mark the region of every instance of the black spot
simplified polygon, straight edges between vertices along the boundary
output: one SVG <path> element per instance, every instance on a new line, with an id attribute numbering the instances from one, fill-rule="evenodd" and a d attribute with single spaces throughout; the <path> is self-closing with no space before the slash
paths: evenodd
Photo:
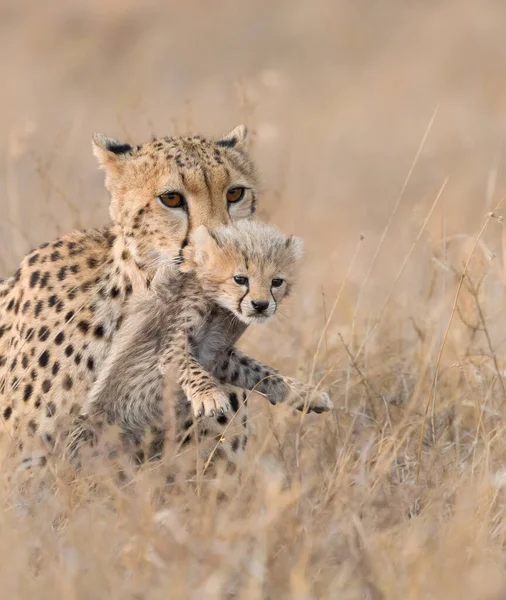
<path id="1" fill-rule="evenodd" d="M 228 422 L 228 417 L 225 415 L 221 415 L 216 418 L 217 422 L 222 425 L 226 425 Z"/>
<path id="2" fill-rule="evenodd" d="M 80 270 L 80 266 L 77 264 L 70 266 L 70 269 L 73 274 L 77 274 Z"/>
<path id="3" fill-rule="evenodd" d="M 35 421 L 34 420 L 30 420 L 28 424 L 29 433 L 32 434 L 34 434 L 37 430 L 37 425 Z"/>
<path id="4" fill-rule="evenodd" d="M 87 260 L 87 264 L 90 269 L 93 269 L 97 267 L 98 263 L 97 259 L 93 257 L 89 257 Z"/>
<path id="5" fill-rule="evenodd" d="M 64 304 L 62 300 L 58 300 L 56 304 L 55 309 L 56 313 L 58 313 L 62 312 L 63 308 L 64 308 Z"/>
<path id="6" fill-rule="evenodd" d="M 90 356 L 87 360 L 87 366 L 88 370 L 93 371 L 94 369 L 94 359 L 91 357 Z"/>
<path id="7" fill-rule="evenodd" d="M 54 249 L 62 247 L 63 243 L 62 240 L 58 240 L 52 244 L 52 248 Z"/>
<path id="8" fill-rule="evenodd" d="M 31 265 L 35 264 L 39 258 L 39 254 L 37 253 L 36 253 L 31 256 L 30 256 L 28 260 L 28 264 Z"/>
<path id="9" fill-rule="evenodd" d="M 121 143 L 108 140 L 106 147 L 107 150 L 117 155 L 124 154 L 132 151 L 133 147 L 129 144 L 125 143 Z"/>
<path id="10" fill-rule="evenodd" d="M 75 311 L 69 311 L 65 316 L 65 320 L 67 323 L 73 319 L 75 313 L 73 312 Z"/>
<path id="11" fill-rule="evenodd" d="M 50 334 L 50 332 L 47 326 L 42 326 L 39 330 L 38 336 L 39 340 L 44 341 L 46 341 L 48 338 Z"/>
<path id="12" fill-rule="evenodd" d="M 40 314 L 42 310 L 43 306 L 43 301 L 41 300 L 39 300 L 36 304 L 34 311 L 35 318 L 36 316 L 37 318 Z"/>
<path id="13" fill-rule="evenodd" d="M 121 254 L 121 258 L 124 260 L 127 260 L 129 256 L 129 252 L 127 250 L 123 250 Z"/>
<path id="14" fill-rule="evenodd" d="M 140 464 L 143 464 L 145 461 L 145 452 L 142 450 L 140 450 L 135 453 L 135 457 L 136 461 Z"/>
<path id="15" fill-rule="evenodd" d="M 131 284 L 127 284 L 126 289 L 125 287 L 125 292 L 127 296 L 133 293 L 133 289 Z"/>
<path id="16" fill-rule="evenodd" d="M 73 384 L 72 378 L 68 375 L 66 375 L 63 382 L 63 387 L 65 390 L 69 390 L 72 388 Z"/>
<path id="17" fill-rule="evenodd" d="M 237 139 L 236 137 L 232 137 L 230 138 L 229 138 L 217 141 L 216 144 L 221 147 L 228 147 L 226 148 L 234 147 L 237 143 Z"/>
<path id="18" fill-rule="evenodd" d="M 11 299 L 7 307 L 7 310 L 10 311 L 13 309 L 15 302 L 15 300 L 13 299 Z"/>
<path id="19" fill-rule="evenodd" d="M 10 369 L 12 371 L 16 368 L 17 364 L 17 358 L 14 358 L 14 359 L 11 364 Z"/>
<path id="20" fill-rule="evenodd" d="M 50 354 L 48 350 L 46 350 L 40 355 L 39 360 L 39 365 L 42 367 L 46 367 L 48 364 L 50 356 Z"/>
<path id="21" fill-rule="evenodd" d="M 67 296 L 69 300 L 73 300 L 76 298 L 77 294 L 77 290 L 76 288 L 72 288 L 68 293 Z"/>
<path id="22" fill-rule="evenodd" d="M 53 261 L 53 262 L 58 260 L 61 259 L 61 255 L 59 251 L 54 251 L 50 256 L 51 261 Z"/>
<path id="23" fill-rule="evenodd" d="M 103 338 L 105 333 L 104 328 L 105 327 L 101 324 L 100 324 L 95 327 L 94 332 L 95 337 L 99 338 Z"/>
<path id="24" fill-rule="evenodd" d="M 111 288 L 110 294 L 112 298 L 116 298 L 119 295 L 120 291 L 118 287 L 115 286 Z"/>
<path id="25" fill-rule="evenodd" d="M 43 276 L 40 282 L 40 287 L 41 289 L 46 287 L 49 281 L 50 277 L 50 272 L 48 271 L 46 271 Z"/>
<path id="26" fill-rule="evenodd" d="M 66 347 L 65 351 L 65 355 L 68 357 L 70 357 L 73 353 L 74 349 L 72 345 L 70 345 Z"/>
<path id="27" fill-rule="evenodd" d="M 232 441 L 231 446 L 233 452 L 237 452 L 238 449 L 240 444 L 240 439 L 237 435 Z"/>
<path id="28" fill-rule="evenodd" d="M 26 354 L 23 354 L 22 363 L 23 368 L 26 370 L 28 368 L 29 364 L 28 358 Z"/>
<path id="29" fill-rule="evenodd" d="M 46 416 L 48 417 L 52 417 L 56 412 L 56 406 L 54 402 L 53 401 L 49 401 L 46 406 Z"/>
<path id="30" fill-rule="evenodd" d="M 23 395 L 23 398 L 24 402 L 28 402 L 33 392 L 33 387 L 31 384 L 27 384 L 25 387 Z"/>
<path id="31" fill-rule="evenodd" d="M 68 267 L 67 266 L 62 266 L 58 272 L 57 277 L 57 278 L 59 281 L 63 281 L 66 277 Z"/>
<path id="32" fill-rule="evenodd" d="M 60 369 L 60 363 L 57 361 L 54 362 L 52 369 L 52 373 L 55 377 L 57 375 Z"/>
<path id="33" fill-rule="evenodd" d="M 42 401 L 40 396 L 38 396 L 34 404 L 35 408 L 40 408 Z"/>
<path id="34" fill-rule="evenodd" d="M 50 380 L 47 379 L 43 381 L 42 385 L 42 389 L 43 393 L 47 393 L 51 388 L 51 384 Z"/>
<path id="35" fill-rule="evenodd" d="M 57 345 L 61 345 L 63 342 L 65 338 L 64 334 L 63 332 L 59 332 L 55 338 L 54 340 Z"/>
<path id="36" fill-rule="evenodd" d="M 53 295 L 49 297 L 48 302 L 49 307 L 54 307 L 56 304 L 58 300 L 58 297 L 55 295 Z"/>
<path id="37" fill-rule="evenodd" d="M 12 409 L 11 407 L 6 407 L 3 413 L 3 416 L 5 420 L 9 420 L 12 414 Z"/>
<path id="38" fill-rule="evenodd" d="M 75 364 L 78 365 L 80 364 L 82 357 L 80 353 L 77 353 L 74 360 L 75 360 Z"/>
<path id="39" fill-rule="evenodd" d="M 231 392 L 229 397 L 232 410 L 236 413 L 239 408 L 239 403 L 237 395 L 235 392 Z"/>
<path id="40" fill-rule="evenodd" d="M 89 330 L 89 324 L 87 321 L 81 320 L 78 324 L 78 328 L 83 334 L 87 334 Z"/>
<path id="41" fill-rule="evenodd" d="M 22 309 L 22 313 L 25 314 L 27 314 L 26 313 L 30 307 L 31 303 L 30 300 L 27 300 L 23 305 Z"/>

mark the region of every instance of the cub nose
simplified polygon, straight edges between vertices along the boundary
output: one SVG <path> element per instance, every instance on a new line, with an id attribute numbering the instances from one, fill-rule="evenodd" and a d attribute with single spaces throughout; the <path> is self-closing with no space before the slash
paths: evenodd
<path id="1" fill-rule="evenodd" d="M 252 300 L 251 303 L 252 306 L 256 312 L 261 313 L 265 311 L 268 307 L 269 305 L 269 301 L 265 301 L 261 300 L 257 301 Z"/>

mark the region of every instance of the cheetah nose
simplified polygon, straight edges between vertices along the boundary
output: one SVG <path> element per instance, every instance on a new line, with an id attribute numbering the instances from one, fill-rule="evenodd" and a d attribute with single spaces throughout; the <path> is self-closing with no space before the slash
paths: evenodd
<path id="1" fill-rule="evenodd" d="M 254 308 L 256 312 L 260 313 L 264 312 L 267 309 L 269 305 L 269 301 L 256 301 L 252 300 L 251 303 L 252 307 Z"/>

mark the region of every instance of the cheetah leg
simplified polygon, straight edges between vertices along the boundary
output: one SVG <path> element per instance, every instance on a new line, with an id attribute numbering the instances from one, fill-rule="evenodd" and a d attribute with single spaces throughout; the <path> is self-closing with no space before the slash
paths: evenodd
<path id="1" fill-rule="evenodd" d="M 291 405 L 300 410 L 307 406 L 308 411 L 321 412 L 331 409 L 333 405 L 327 393 L 315 391 L 313 387 L 294 379 L 283 376 L 274 368 L 264 365 L 234 348 L 221 360 L 217 361 L 217 365 L 214 370 L 216 377 L 222 382 L 230 383 L 265 395 L 271 404 L 289 401 Z"/>
<path id="2" fill-rule="evenodd" d="M 162 359 L 162 372 L 167 373 L 169 365 L 175 365 L 177 372 L 177 381 L 190 401 L 195 417 L 211 417 L 222 414 L 231 408 L 228 395 L 217 379 L 198 362 L 189 350 L 189 342 L 187 330 L 182 328 L 174 336 L 172 345 L 166 349 Z"/>
<path id="3" fill-rule="evenodd" d="M 229 411 L 231 407 L 228 394 L 222 388 L 219 382 L 212 374 L 205 370 L 191 354 L 187 354 L 180 370 L 178 382 L 191 402 L 194 414 L 197 417 L 203 416 L 210 417 Z"/>

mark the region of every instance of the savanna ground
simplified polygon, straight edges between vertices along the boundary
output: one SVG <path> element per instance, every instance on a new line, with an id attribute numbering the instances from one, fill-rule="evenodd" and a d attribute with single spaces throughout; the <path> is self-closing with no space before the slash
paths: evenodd
<path id="1" fill-rule="evenodd" d="M 506 241 L 501 202 L 506 193 L 506 102 L 504 34 L 506 7 L 503 1 L 418 2 L 346 0 L 172 2 L 3 0 L 0 4 L 0 126 L 0 274 L 11 273 L 27 250 L 68 230 L 99 225 L 107 219 L 107 197 L 91 154 L 90 136 L 96 130 L 136 143 L 156 134 L 198 133 L 220 136 L 241 121 L 247 123 L 254 137 L 253 151 L 263 182 L 260 216 L 304 237 L 307 251 L 303 277 L 290 306 L 272 323 L 248 332 L 242 343 L 247 351 L 293 375 L 314 380 L 330 390 L 337 409 L 330 415 L 295 416 L 256 397 L 252 403 L 252 438 L 240 479 L 166 487 L 162 501 L 155 492 L 157 467 L 142 468 L 128 486 L 117 486 L 101 463 L 79 476 L 55 458 L 43 472 L 46 484 L 27 497 L 8 481 L 9 463 L 1 480 L 0 591 L 1 598 L 125 599 L 186 598 L 500 599 L 506 597 L 505 340 Z M 227 507 L 217 501 L 220 488 L 230 497 Z"/>

